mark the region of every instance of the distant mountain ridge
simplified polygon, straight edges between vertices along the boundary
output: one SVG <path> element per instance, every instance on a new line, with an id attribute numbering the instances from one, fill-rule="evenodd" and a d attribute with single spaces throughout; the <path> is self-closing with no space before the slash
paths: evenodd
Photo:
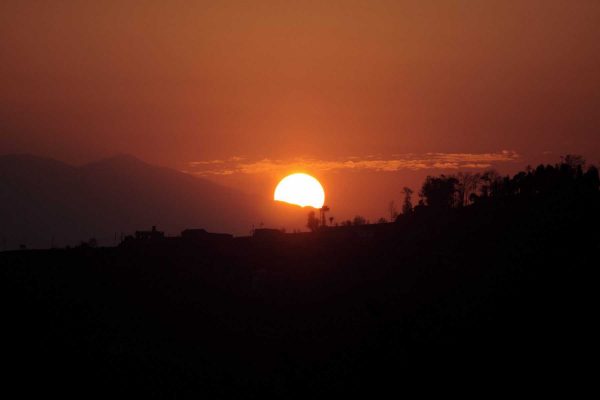
<path id="1" fill-rule="evenodd" d="M 2 155 L 0 159 L 0 250 L 16 248 L 22 244 L 32 248 L 73 245 L 93 237 L 102 245 L 113 245 L 124 234 L 155 225 L 169 233 L 177 233 L 186 228 L 197 227 L 213 231 L 233 233 L 237 235 L 248 234 L 253 226 L 263 220 L 268 206 L 268 200 L 233 189 L 168 168 L 148 164 L 130 155 L 119 155 L 80 166 L 73 166 L 56 160 L 30 155 Z"/>

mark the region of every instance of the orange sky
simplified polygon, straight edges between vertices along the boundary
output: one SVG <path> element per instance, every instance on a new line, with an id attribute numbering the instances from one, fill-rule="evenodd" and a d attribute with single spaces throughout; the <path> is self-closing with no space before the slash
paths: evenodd
<path id="1" fill-rule="evenodd" d="M 118 153 L 130 153 L 150 162 L 206 175 L 202 162 L 240 157 L 250 166 L 266 159 L 287 166 L 299 159 L 315 161 L 319 165 L 349 161 L 429 159 L 427 153 L 498 154 L 505 150 L 518 155 L 513 161 L 493 161 L 499 170 L 507 172 L 540 161 L 555 161 L 566 152 L 579 153 L 595 163 L 600 159 L 600 1 L 372 1 L 206 1 L 75 1 L 53 2 L 3 0 L 0 9 L 0 153 L 27 152 L 79 163 Z M 438 173 L 443 169 L 432 167 L 415 171 L 404 168 L 383 172 L 374 168 L 313 171 L 327 181 L 339 204 L 347 196 L 356 198 L 354 205 L 340 204 L 342 212 L 375 215 L 406 182 L 414 185 L 428 173 Z M 250 174 L 238 171 L 228 176 L 214 175 L 209 178 L 247 190 L 266 191 L 282 172 L 276 170 Z"/>

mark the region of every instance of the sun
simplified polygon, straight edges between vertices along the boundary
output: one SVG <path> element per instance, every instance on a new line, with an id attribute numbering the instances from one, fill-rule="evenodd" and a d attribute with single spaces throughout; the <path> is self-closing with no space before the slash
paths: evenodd
<path id="1" fill-rule="evenodd" d="M 316 208 L 320 208 L 323 206 L 325 197 L 324 189 L 317 179 L 307 174 L 301 173 L 296 173 L 286 177 L 280 181 L 275 190 L 274 195 L 274 200 L 288 203 L 298 205 L 302 207 L 309 206 Z"/>

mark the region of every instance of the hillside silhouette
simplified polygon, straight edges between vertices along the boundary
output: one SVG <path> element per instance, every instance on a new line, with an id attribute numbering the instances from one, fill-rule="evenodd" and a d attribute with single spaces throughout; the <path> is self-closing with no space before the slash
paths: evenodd
<path id="1" fill-rule="evenodd" d="M 13 382 L 32 377 L 48 389 L 67 379 L 89 389 L 173 397 L 203 394 L 216 398 L 240 394 L 252 398 L 267 394 L 281 396 L 373 394 L 377 390 L 400 391 L 415 374 L 433 383 L 443 376 L 504 387 L 533 386 L 537 380 L 567 382 L 590 375 L 581 358 L 596 341 L 592 307 L 595 290 L 591 288 L 600 247 L 600 198 L 597 169 L 567 160 L 559 165 L 540 166 L 506 178 L 489 172 L 472 196 L 466 196 L 457 177 L 428 177 L 421 190 L 421 201 L 392 223 L 323 228 L 311 233 L 262 235 L 214 240 L 188 239 L 134 241 L 116 248 L 87 248 L 5 252 L 0 255 L 5 343 L 11 343 L 5 358 L 12 367 Z"/>
<path id="2" fill-rule="evenodd" d="M 94 237 L 101 245 L 116 245 L 120 239 L 121 232 L 129 233 L 143 227 L 158 224 L 168 231 L 177 232 L 191 226 L 201 226 L 212 231 L 219 230 L 239 234 L 247 234 L 253 225 L 264 218 L 265 211 L 271 200 L 249 195 L 175 170 L 147 164 L 132 156 L 120 155 L 78 167 L 52 160 L 28 155 L 0 156 L 0 245 L 7 249 L 15 249 L 22 243 L 31 248 L 65 247 Z"/>

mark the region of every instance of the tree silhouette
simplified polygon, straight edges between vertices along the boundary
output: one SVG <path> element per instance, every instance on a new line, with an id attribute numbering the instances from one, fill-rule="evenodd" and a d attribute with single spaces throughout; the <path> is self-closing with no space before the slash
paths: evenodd
<path id="1" fill-rule="evenodd" d="M 352 225 L 356 226 L 365 225 L 367 222 L 365 218 L 359 215 L 356 215 L 353 220 L 352 223 Z"/>
<path id="2" fill-rule="evenodd" d="M 464 173 L 460 172 L 454 176 L 457 180 L 456 191 L 456 205 L 460 207 L 468 205 L 471 201 L 472 195 L 477 193 L 478 188 L 481 177 L 481 175 L 477 173 L 475 174 L 468 172 Z"/>
<path id="3" fill-rule="evenodd" d="M 561 157 L 561 164 L 566 166 L 570 168 L 570 169 L 574 171 L 578 169 L 578 168 L 583 169 L 585 166 L 586 162 L 584 158 L 580 155 L 566 154 L 568 155 L 562 156 Z"/>
<path id="4" fill-rule="evenodd" d="M 423 184 L 420 194 L 419 194 L 428 206 L 435 209 L 448 209 L 454 206 L 455 201 L 454 199 L 458 182 L 456 178 L 450 176 L 440 175 L 440 177 L 436 177 L 428 176 Z"/>
<path id="5" fill-rule="evenodd" d="M 480 190 L 482 198 L 488 197 L 496 195 L 500 193 L 502 179 L 496 170 L 492 169 L 488 169 L 480 176 L 481 184 Z"/>
<path id="6" fill-rule="evenodd" d="M 327 223 L 326 213 L 331 210 L 330 209 L 328 206 L 324 205 L 320 208 L 320 214 L 321 220 L 320 224 L 323 228 L 324 227 L 328 224 Z"/>
<path id="7" fill-rule="evenodd" d="M 310 211 L 308 214 L 307 227 L 313 232 L 317 231 L 319 227 L 319 220 L 316 216 L 315 211 Z"/>
<path id="8" fill-rule="evenodd" d="M 597 192 L 600 187 L 600 178 L 598 168 L 592 165 L 588 169 L 585 173 L 582 178 L 585 185 L 587 187 L 593 192 Z"/>
<path id="9" fill-rule="evenodd" d="M 439 177 L 428 176 L 423 184 L 420 194 L 419 206 L 426 206 L 436 209 L 445 209 L 466 206 L 479 199 L 497 202 L 504 201 L 517 196 L 531 197 L 544 196 L 560 196 L 564 198 L 573 198 L 579 194 L 586 193 L 596 193 L 600 188 L 600 175 L 596 166 L 592 165 L 586 167 L 586 163 L 582 156 L 569 154 L 561 158 L 561 162 L 554 165 L 538 165 L 535 169 L 529 166 L 512 177 L 508 176 L 502 176 L 492 169 L 487 170 L 481 174 L 461 173 L 451 176 L 440 175 Z"/>

